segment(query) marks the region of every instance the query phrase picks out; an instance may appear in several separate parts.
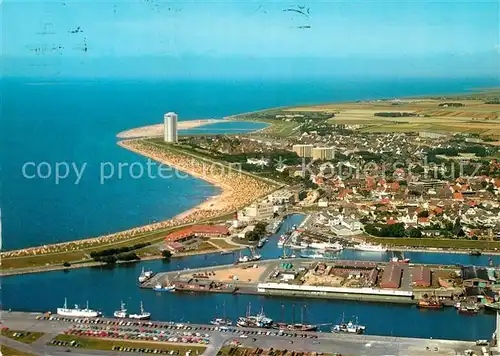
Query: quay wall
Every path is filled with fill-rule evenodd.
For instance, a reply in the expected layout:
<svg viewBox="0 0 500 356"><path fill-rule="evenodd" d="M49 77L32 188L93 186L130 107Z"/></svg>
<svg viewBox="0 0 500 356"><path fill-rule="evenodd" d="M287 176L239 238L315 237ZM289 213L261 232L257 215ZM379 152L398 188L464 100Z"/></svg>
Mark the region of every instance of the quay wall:
<svg viewBox="0 0 500 356"><path fill-rule="evenodd" d="M413 298L413 291L391 290L386 290L370 288L357 288L337 287L315 286L294 285L281 283L258 283L257 288L258 292L275 291L285 291L326 295L333 293L347 294L366 295L376 295L388 297L400 297Z"/></svg>

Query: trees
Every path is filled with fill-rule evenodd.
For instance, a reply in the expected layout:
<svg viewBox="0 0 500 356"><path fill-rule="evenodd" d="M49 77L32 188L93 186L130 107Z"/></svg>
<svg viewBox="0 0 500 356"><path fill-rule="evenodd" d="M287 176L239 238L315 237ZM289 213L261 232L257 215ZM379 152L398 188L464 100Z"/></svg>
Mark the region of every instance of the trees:
<svg viewBox="0 0 500 356"><path fill-rule="evenodd" d="M422 236L421 230L416 228L413 228L409 229L408 235L412 238L421 238Z"/></svg>
<svg viewBox="0 0 500 356"><path fill-rule="evenodd" d="M164 259L170 259L172 255L172 253L168 250L163 250L162 253L161 253Z"/></svg>
<svg viewBox="0 0 500 356"><path fill-rule="evenodd" d="M67 261L66 260L63 264L63 266L67 268L71 266L71 265L72 264Z"/></svg>

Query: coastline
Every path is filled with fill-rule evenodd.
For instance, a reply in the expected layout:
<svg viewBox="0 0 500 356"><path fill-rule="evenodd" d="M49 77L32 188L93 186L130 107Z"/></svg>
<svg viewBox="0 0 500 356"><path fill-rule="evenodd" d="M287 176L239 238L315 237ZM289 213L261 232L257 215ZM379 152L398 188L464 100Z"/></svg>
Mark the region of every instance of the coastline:
<svg viewBox="0 0 500 356"><path fill-rule="evenodd" d="M28 274L39 273L43 273L63 270L65 271L69 271L73 269L88 268L103 266L107 265L102 262L86 262L84 263L75 263L68 267L64 267L63 265L55 265L35 267L30 267L23 269L16 269L11 271L7 270L4 271L0 270L0 277L5 277ZM174 254L170 257L173 259L206 254L213 254L223 251L214 247L214 249L196 250ZM165 259L160 255L151 256L143 257L139 260L133 261L123 261L116 263L117 268L122 265L134 263L140 263L145 261ZM237 246L236 244L234 248L227 248L225 252L233 252L247 248L244 246Z"/></svg>
<svg viewBox="0 0 500 356"><path fill-rule="evenodd" d="M151 233L157 230L176 228L202 222L232 213L251 203L260 196L270 193L274 189L272 185L247 174L231 169L217 162L211 162L212 166L209 171L202 159L189 156L185 154L159 148L152 144L148 144L139 139L132 139L117 142L119 146L156 161L170 166L185 173L221 188L221 193L208 199L200 204L169 219L151 224L145 225L106 235L84 239L39 246L35 246L17 250L7 251L0 253L1 258L12 258L33 257L46 254L61 254L79 251L96 247L95 245L104 243L109 244L124 241L145 233Z"/></svg>
<svg viewBox="0 0 500 356"><path fill-rule="evenodd" d="M163 122L159 124L149 125L130 129L119 132L115 137L122 139L129 139L138 138L153 137L162 136L164 131L164 127ZM217 123L222 122L226 122L231 121L228 119L201 119L197 120L193 120L179 121L177 124L177 130L185 130L192 129L203 126Z"/></svg>

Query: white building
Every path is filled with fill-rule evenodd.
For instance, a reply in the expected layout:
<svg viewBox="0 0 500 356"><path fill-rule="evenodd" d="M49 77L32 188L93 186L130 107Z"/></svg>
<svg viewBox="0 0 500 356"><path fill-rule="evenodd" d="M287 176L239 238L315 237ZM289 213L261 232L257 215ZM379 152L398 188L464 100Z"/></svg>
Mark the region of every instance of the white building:
<svg viewBox="0 0 500 356"><path fill-rule="evenodd" d="M166 142L175 143L178 141L177 132L177 123L178 117L176 113L172 112L169 112L164 115L164 141Z"/></svg>
<svg viewBox="0 0 500 356"><path fill-rule="evenodd" d="M272 202L265 201L258 203L254 203L249 206L245 208L238 214L240 219L243 221L250 221L266 219L272 217L274 214L274 207Z"/></svg>
<svg viewBox="0 0 500 356"><path fill-rule="evenodd" d="M292 150L300 157L312 157L313 144L297 144L295 145L293 145Z"/></svg>

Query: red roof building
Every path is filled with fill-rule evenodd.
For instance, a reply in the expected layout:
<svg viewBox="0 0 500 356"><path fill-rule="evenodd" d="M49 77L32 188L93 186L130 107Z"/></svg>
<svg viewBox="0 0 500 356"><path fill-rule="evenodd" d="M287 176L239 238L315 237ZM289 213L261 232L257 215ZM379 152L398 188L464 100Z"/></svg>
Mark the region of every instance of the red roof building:
<svg viewBox="0 0 500 356"><path fill-rule="evenodd" d="M413 284L414 286L423 287L430 287L431 285L431 270L422 266L418 266L413 268L412 273L413 277Z"/></svg>
<svg viewBox="0 0 500 356"><path fill-rule="evenodd" d="M400 287L403 269L400 265L393 263L389 263L386 267L383 272L381 281L380 286L381 288L396 289Z"/></svg>
<svg viewBox="0 0 500 356"><path fill-rule="evenodd" d="M192 237L216 237L230 234L227 226L215 225L194 225L171 233L165 238L165 242L182 242Z"/></svg>

